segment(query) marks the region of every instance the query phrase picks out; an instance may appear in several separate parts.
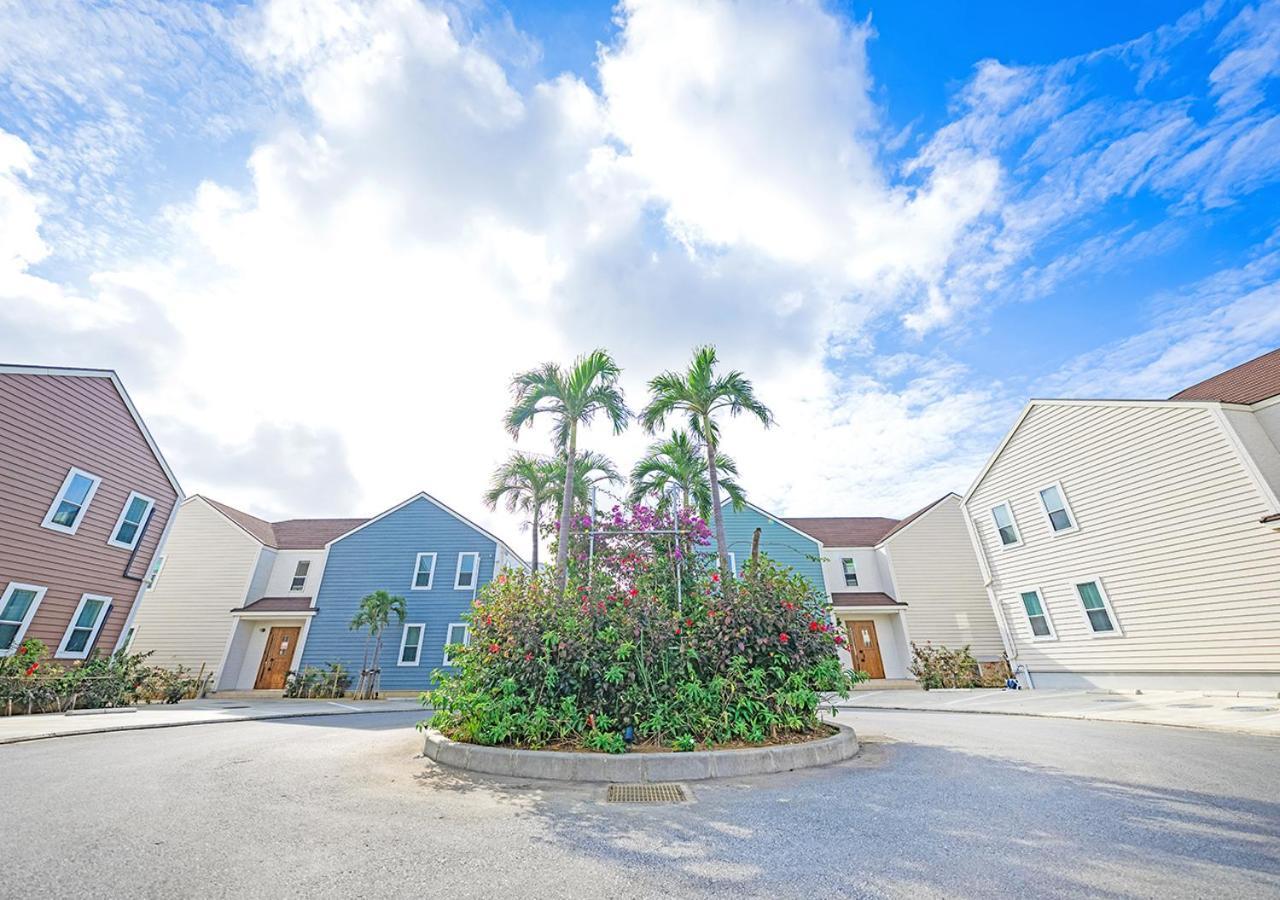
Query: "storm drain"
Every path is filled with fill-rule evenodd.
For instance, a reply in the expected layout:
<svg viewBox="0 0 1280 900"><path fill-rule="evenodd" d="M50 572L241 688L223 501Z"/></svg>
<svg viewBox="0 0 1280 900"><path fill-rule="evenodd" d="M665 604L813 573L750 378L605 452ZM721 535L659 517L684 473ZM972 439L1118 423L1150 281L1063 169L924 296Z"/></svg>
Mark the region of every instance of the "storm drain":
<svg viewBox="0 0 1280 900"><path fill-rule="evenodd" d="M637 784L609 784L606 800L611 803L666 804L687 802L688 798L683 785L668 783L641 783Z"/></svg>

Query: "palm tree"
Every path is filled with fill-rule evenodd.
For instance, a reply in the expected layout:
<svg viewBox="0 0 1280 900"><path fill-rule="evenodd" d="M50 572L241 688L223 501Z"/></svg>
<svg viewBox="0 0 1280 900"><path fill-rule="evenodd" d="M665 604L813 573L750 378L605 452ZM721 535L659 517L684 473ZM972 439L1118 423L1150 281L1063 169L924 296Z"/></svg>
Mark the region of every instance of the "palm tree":
<svg viewBox="0 0 1280 900"><path fill-rule="evenodd" d="M563 482L563 474L558 474L553 463L528 454L516 452L497 468L492 475L490 488L483 499L490 509L496 509L499 503L504 501L508 512L519 512L529 515L533 533L532 546L532 569L536 573L538 569L540 533L543 511L554 501Z"/></svg>
<svg viewBox="0 0 1280 900"><path fill-rule="evenodd" d="M661 498L674 489L679 491L683 508L693 507L703 519L712 519L712 499L707 461L701 443L682 430L676 430L667 438L651 444L631 472L631 503L637 503L649 496ZM729 478L723 477L724 473L734 476L738 475L736 463L724 453L717 453L716 467L720 476L720 486L729 497L736 509L741 509L745 494L739 485Z"/></svg>
<svg viewBox="0 0 1280 900"><path fill-rule="evenodd" d="M620 484L623 479L612 460L605 455L594 451L585 451L578 454L574 469L574 486L573 493L575 506L586 506L590 501L591 488L601 484ZM566 461L564 457L558 457L545 463L553 474L557 484L562 484L566 476ZM557 496L553 501L556 515L559 516L562 498Z"/></svg>
<svg viewBox="0 0 1280 900"><path fill-rule="evenodd" d="M376 694L383 634L388 626L392 615L396 616L399 624L403 624L407 614L405 597L390 594L385 590L378 590L362 598L356 614L349 625L352 630L369 629L369 634L366 639L365 653L360 682L355 695L367 699ZM373 668L369 668L369 639L374 639Z"/></svg>
<svg viewBox="0 0 1280 900"><path fill-rule="evenodd" d="M719 427L715 416L724 411L732 417L745 413L756 416L767 429L773 424L773 413L756 398L752 382L741 372L735 370L718 377L714 371L717 360L715 348L709 345L696 349L688 370L681 373L667 371L649 381L651 400L639 417L643 425L651 434L664 426L668 416L682 413L687 417L692 433L703 442L707 463L720 568L726 584L729 576L727 541L725 536L718 468Z"/></svg>
<svg viewBox="0 0 1280 900"><path fill-rule="evenodd" d="M557 449L566 459L557 544L557 588L562 594L567 580L568 530L573 501L579 425L589 424L597 414L604 414L611 423L616 435L624 430L630 415L618 382L621 371L606 350L597 349L576 359L567 370L551 362L514 377L512 385L514 400L505 417L505 424L513 439L518 439L519 432L541 414L547 413L554 419L554 436Z"/></svg>

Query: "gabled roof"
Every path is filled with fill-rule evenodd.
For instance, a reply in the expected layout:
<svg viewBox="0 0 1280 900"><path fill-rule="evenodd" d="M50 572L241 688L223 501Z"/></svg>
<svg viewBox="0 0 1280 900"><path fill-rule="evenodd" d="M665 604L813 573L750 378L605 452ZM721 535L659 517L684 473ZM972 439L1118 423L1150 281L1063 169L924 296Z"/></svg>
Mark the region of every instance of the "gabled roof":
<svg viewBox="0 0 1280 900"><path fill-rule="evenodd" d="M23 365L0 364L0 374L36 375L58 377L104 378L110 380L171 485L181 500L185 495L180 484L173 473L146 425L133 403L122 382L114 370Z"/></svg>
<svg viewBox="0 0 1280 900"><path fill-rule="evenodd" d="M336 518L294 519L271 523L204 496L199 497L264 545L279 550L299 550L324 549L330 541L367 521L361 518Z"/></svg>
<svg viewBox="0 0 1280 900"><path fill-rule="evenodd" d="M896 519L881 517L818 517L814 518L788 518L784 521L795 529L817 540L826 547L872 547L885 537L898 523Z"/></svg>
<svg viewBox="0 0 1280 900"><path fill-rule="evenodd" d="M911 524L917 519L923 515L936 507L948 498L955 497L959 500L959 496L952 491L946 494L912 513L908 516L901 520L888 531L881 539L882 542L896 534Z"/></svg>
<svg viewBox="0 0 1280 900"><path fill-rule="evenodd" d="M743 500L741 505L749 508L768 519L784 527L809 540L815 540L821 543L821 539L796 527L792 520L781 518L748 501ZM721 503L722 508L733 501L727 497Z"/></svg>
<svg viewBox="0 0 1280 900"><path fill-rule="evenodd" d="M1197 400L1250 405L1280 394L1280 347L1191 386L1173 395L1171 400Z"/></svg>
<svg viewBox="0 0 1280 900"><path fill-rule="evenodd" d="M519 561L522 566L528 567L524 559L503 540L432 496L423 491L415 494L398 504L367 520L359 520L359 523L346 531L335 536L326 543L326 547L346 538L368 526L373 524L418 500L426 500L442 510L501 546Z"/></svg>

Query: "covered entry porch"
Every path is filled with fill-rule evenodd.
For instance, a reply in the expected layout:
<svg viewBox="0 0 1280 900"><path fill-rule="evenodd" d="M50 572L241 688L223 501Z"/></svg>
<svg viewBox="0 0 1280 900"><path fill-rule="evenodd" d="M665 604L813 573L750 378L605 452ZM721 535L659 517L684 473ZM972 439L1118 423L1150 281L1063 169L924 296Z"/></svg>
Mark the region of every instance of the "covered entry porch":
<svg viewBox="0 0 1280 900"><path fill-rule="evenodd" d="M842 663L856 670L866 671L871 677L871 683L882 685L886 682L912 680L909 668L911 660L909 634L905 618L906 605L881 592L837 592L832 594L833 614L847 641L841 652Z"/></svg>
<svg viewBox="0 0 1280 900"><path fill-rule="evenodd" d="M296 670L315 611L309 597L268 597L231 611L232 621L215 691L260 691L283 692L288 672Z"/></svg>

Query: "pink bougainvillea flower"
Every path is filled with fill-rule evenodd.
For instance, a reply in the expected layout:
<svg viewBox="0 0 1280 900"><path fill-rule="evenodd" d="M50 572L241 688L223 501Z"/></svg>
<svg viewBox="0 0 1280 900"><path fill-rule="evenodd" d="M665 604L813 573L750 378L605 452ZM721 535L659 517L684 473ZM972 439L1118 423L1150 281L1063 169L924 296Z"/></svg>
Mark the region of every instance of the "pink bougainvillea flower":
<svg viewBox="0 0 1280 900"><path fill-rule="evenodd" d="M844 645L845 641L844 637L840 635L836 635L834 638L834 642L838 645Z"/></svg>

